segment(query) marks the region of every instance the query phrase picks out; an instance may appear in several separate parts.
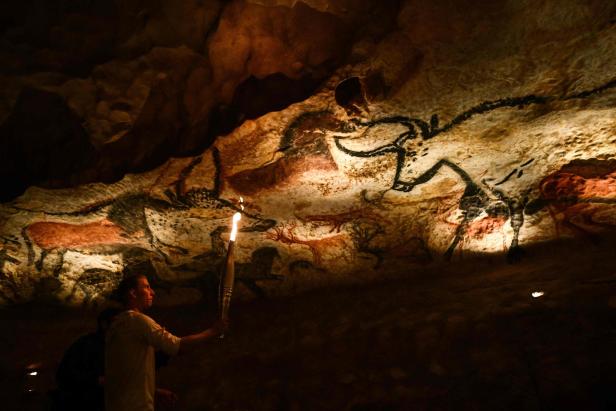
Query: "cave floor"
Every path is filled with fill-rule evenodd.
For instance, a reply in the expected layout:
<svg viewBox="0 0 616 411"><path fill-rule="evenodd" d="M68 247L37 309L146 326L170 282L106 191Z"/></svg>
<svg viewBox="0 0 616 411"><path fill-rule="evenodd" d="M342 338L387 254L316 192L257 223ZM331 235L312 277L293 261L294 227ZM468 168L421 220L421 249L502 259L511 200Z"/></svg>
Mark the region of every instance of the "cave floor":
<svg viewBox="0 0 616 411"><path fill-rule="evenodd" d="M173 390L179 395L177 410L616 410L616 291L616 265L613 258L614 240L604 240L597 244L560 244L538 247L517 264L509 265L494 257L471 259L425 269L405 268L385 282L316 290L294 297L252 301L232 305L232 329L225 339L214 342L200 352L174 358L159 373L159 385ZM45 409L45 392L52 387L53 372L64 350L72 340L94 327L95 312L31 304L0 309L3 327L0 365L3 409ZM155 308L151 315L177 335L192 333L209 324L213 314L201 306ZM41 361L35 394L24 394L24 366ZM532 291L544 291L543 297L531 298Z"/></svg>

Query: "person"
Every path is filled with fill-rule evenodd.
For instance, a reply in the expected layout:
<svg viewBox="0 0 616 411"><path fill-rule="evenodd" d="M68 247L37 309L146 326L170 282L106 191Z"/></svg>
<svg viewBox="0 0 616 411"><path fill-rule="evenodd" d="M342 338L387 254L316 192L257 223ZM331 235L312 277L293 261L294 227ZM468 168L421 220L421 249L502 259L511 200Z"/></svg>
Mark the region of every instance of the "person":
<svg viewBox="0 0 616 411"><path fill-rule="evenodd" d="M117 315L106 336L105 353L105 410L110 411L154 411L155 401L167 406L172 406L176 399L175 394L167 390L155 389L155 368L154 353L157 349L171 356L191 351L220 335L229 327L227 321L218 321L211 327L199 333L182 337L177 337L166 330L143 312L152 306L155 293L151 288L146 275L133 275L123 278L117 290L118 297L122 300L125 310Z"/></svg>
<svg viewBox="0 0 616 411"><path fill-rule="evenodd" d="M56 379L57 389L52 392L52 410L57 411L87 410L98 411L104 410L104 390L103 392L105 335L115 316L121 311L117 308L107 308L100 313L97 318L97 331L80 337L69 347L63 356L56 373Z"/></svg>

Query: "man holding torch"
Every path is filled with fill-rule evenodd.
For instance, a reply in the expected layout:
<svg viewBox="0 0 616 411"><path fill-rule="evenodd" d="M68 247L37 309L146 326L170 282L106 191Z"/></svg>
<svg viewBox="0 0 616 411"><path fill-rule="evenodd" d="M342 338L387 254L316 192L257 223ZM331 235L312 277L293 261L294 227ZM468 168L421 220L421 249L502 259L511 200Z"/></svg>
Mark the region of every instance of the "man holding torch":
<svg viewBox="0 0 616 411"><path fill-rule="evenodd" d="M220 319L210 328L199 333L183 337L177 337L167 331L143 312L152 306L154 294L145 275L130 276L123 279L118 288L118 293L126 310L118 315L107 333L105 351L105 407L107 411L154 411L155 398L161 402L172 405L175 400L175 395L169 391L155 389L155 373L154 352L159 349L169 355L174 355L194 350L204 343L224 334L228 327L228 313L234 278L234 246L241 214L239 212L234 214L224 270L221 277L219 301Z"/></svg>
<svg viewBox="0 0 616 411"><path fill-rule="evenodd" d="M154 294L145 275L135 275L124 278L117 289L126 310L118 314L107 333L105 348L105 375L104 379L105 395L105 410L110 411L154 411L156 401L171 406L175 401L175 394L167 390L155 389L155 351L160 350L171 356L195 350L221 334L229 327L226 319L218 321L211 327L199 333L182 337L178 337L170 333L143 312L152 306Z"/></svg>

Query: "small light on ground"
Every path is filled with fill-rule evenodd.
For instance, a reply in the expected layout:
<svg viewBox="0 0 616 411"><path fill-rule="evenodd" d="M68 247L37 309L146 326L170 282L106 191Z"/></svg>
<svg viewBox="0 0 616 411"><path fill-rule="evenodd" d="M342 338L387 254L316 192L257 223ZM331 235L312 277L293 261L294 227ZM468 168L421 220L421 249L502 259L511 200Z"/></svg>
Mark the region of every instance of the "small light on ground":
<svg viewBox="0 0 616 411"><path fill-rule="evenodd" d="M534 291L536 292L532 292L532 294L531 294L533 298L538 298L544 295L544 292L542 291Z"/></svg>
<svg viewBox="0 0 616 411"><path fill-rule="evenodd" d="M27 374L31 376L35 376L39 373L36 371L32 371L34 372L30 372Z"/></svg>

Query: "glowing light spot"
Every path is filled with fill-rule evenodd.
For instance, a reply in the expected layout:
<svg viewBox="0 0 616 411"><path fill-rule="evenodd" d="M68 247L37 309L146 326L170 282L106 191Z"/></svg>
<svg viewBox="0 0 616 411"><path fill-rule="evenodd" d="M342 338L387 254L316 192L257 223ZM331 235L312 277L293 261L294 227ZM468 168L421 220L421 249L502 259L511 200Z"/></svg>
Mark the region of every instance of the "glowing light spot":
<svg viewBox="0 0 616 411"><path fill-rule="evenodd" d="M544 292L542 291L534 291L536 292L532 292L531 296L534 298L538 298L544 295Z"/></svg>
<svg viewBox="0 0 616 411"><path fill-rule="evenodd" d="M38 372L36 371L32 371L34 372L29 372L28 375L33 376L39 375L38 374Z"/></svg>
<svg viewBox="0 0 616 411"><path fill-rule="evenodd" d="M230 236L230 241L235 241L238 229L237 224L241 218L241 214L238 212L233 215L232 224L232 230Z"/></svg>

